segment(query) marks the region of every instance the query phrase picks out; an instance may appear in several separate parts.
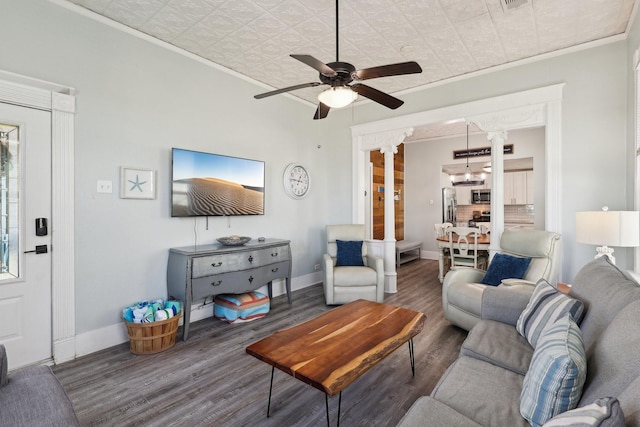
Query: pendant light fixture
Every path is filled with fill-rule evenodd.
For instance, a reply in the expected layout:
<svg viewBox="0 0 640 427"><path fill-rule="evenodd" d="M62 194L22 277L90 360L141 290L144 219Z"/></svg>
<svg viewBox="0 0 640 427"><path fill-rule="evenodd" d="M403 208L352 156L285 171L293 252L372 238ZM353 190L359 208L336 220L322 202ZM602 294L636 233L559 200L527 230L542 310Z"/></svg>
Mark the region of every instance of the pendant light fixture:
<svg viewBox="0 0 640 427"><path fill-rule="evenodd" d="M471 174L469 166L469 125L467 121L466 126L466 162L465 177L465 181L469 182L471 178Z"/></svg>
<svg viewBox="0 0 640 427"><path fill-rule="evenodd" d="M484 177L480 180L476 180L472 179L472 175L471 170L469 166L469 159L470 155L469 148L469 121L466 124L466 165L464 177L464 180L460 181L455 181L455 176L451 175L452 185L456 186L458 185L471 186L484 185Z"/></svg>

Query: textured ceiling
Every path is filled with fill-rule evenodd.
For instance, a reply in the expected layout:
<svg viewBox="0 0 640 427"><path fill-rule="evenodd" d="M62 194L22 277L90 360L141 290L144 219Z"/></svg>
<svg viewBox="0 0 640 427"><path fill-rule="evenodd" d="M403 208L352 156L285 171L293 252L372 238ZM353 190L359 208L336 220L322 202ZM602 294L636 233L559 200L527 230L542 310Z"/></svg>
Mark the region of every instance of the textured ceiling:
<svg viewBox="0 0 640 427"><path fill-rule="evenodd" d="M412 60L418 62L424 71L420 74L388 77L366 81L368 85L401 98L402 91L466 74L625 33L634 10L634 0L343 0L339 6L339 60L352 63L358 69ZM319 80L315 70L292 58L289 54L308 54L326 63L336 61L335 18L335 2L331 0L68 0L73 3L115 21L159 39L262 83L264 88L256 87L256 93ZM316 104L318 95L326 86L296 90L290 94ZM508 8L503 1L517 7Z"/></svg>

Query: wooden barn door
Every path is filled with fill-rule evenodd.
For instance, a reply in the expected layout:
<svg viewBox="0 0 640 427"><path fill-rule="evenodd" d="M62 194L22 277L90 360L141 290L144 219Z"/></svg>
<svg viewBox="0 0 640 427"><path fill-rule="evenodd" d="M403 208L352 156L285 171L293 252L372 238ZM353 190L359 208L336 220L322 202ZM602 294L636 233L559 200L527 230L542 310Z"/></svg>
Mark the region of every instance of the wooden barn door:
<svg viewBox="0 0 640 427"><path fill-rule="evenodd" d="M378 240L384 240L384 198L388 196L396 199L394 203L395 207L395 237L397 241L404 239L404 144L398 145L398 152L394 157L394 179L395 187L393 192L387 191L384 187L384 155L379 150L370 152L370 161L373 165L372 200L373 239Z"/></svg>

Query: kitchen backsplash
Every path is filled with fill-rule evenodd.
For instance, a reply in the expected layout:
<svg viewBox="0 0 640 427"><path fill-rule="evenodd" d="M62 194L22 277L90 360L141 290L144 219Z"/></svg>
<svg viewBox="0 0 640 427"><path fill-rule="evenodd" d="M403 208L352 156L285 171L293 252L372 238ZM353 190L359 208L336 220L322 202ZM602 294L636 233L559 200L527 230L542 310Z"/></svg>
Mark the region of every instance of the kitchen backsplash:
<svg viewBox="0 0 640 427"><path fill-rule="evenodd" d="M511 223L534 224L534 205L505 205L504 207L505 223Z"/></svg>
<svg viewBox="0 0 640 427"><path fill-rule="evenodd" d="M504 211L505 223L520 223L525 224L529 223L533 224L534 220L534 205L504 205ZM481 213L485 211L490 211L491 207L489 204L478 204L474 205L459 205L456 210L457 222L466 222L473 218L473 211L480 211Z"/></svg>

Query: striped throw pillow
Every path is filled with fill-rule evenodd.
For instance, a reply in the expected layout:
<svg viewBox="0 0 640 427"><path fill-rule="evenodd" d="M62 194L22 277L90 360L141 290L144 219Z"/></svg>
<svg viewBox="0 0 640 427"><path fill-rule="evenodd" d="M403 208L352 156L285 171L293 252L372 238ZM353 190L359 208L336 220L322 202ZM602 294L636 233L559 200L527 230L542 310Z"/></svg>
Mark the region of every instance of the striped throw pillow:
<svg viewBox="0 0 640 427"><path fill-rule="evenodd" d="M582 302L566 295L556 289L543 279L537 283L529 302L519 317L516 326L517 331L529 342L531 346L535 349L540 335L545 326L562 317L569 312L576 323L581 323L584 307Z"/></svg>
<svg viewBox="0 0 640 427"><path fill-rule="evenodd" d="M587 365L585 352L580 330L569 313L543 330L533 354L529 369L525 375L520 400L520 413L534 427L540 426L555 416L564 412L575 408L579 402L586 377Z"/></svg>
<svg viewBox="0 0 640 427"><path fill-rule="evenodd" d="M543 425L543 427L619 427L624 426L624 415L620 406L619 402L616 398L609 397L598 399L592 404L565 412L554 417Z"/></svg>

